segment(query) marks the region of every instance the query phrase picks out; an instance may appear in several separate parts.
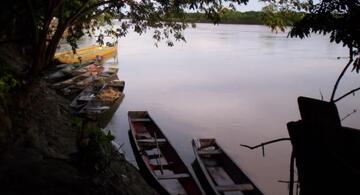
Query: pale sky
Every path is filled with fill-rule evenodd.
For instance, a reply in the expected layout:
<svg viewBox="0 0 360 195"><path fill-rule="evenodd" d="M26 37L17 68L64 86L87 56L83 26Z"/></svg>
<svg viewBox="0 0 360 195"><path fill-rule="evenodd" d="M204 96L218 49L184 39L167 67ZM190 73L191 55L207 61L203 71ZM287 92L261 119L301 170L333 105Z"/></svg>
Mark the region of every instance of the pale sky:
<svg viewBox="0 0 360 195"><path fill-rule="evenodd" d="M248 4L247 5L243 5L237 6L238 10L241 11L260 11L265 4L264 2L261 2L257 0L249 0Z"/></svg>

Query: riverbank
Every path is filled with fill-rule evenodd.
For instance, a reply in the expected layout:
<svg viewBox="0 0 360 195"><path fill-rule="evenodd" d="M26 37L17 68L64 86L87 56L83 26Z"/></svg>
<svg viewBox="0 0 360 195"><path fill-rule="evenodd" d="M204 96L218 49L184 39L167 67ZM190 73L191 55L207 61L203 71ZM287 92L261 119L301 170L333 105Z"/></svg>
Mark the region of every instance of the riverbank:
<svg viewBox="0 0 360 195"><path fill-rule="evenodd" d="M155 190L148 186L136 169L129 163L125 159L112 145L111 141L114 137L109 133L105 134L96 123L87 121L73 116L68 106L70 102L50 88L44 80L38 78L30 86L26 86L26 91L15 89L7 94L2 94L0 109L1 120L0 139L0 172L1 194L103 194L156 194Z"/></svg>
<svg viewBox="0 0 360 195"><path fill-rule="evenodd" d="M244 12L236 11L229 9L223 9L219 14L216 19L216 23L221 24L236 24L259 25L265 25L269 26L269 22L272 23L272 21L269 21L269 13L262 11L248 11ZM214 20L210 19L208 15L198 12L193 13L184 13L181 18L175 18L176 21L183 21L189 23L214 23ZM297 21L304 16L304 13L298 12L288 12L284 13L278 13L278 15L274 15L271 17L279 17L286 18L286 20L292 23L295 21Z"/></svg>

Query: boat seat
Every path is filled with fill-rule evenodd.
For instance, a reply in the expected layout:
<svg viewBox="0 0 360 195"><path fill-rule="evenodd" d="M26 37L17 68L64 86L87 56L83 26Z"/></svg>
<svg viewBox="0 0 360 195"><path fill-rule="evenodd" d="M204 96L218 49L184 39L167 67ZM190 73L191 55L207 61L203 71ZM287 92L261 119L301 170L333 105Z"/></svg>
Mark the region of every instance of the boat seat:
<svg viewBox="0 0 360 195"><path fill-rule="evenodd" d="M138 139L137 142L140 146L143 146L156 147L158 143L159 146L165 145L164 144L168 142L164 139L156 139L158 140L156 143L155 139Z"/></svg>
<svg viewBox="0 0 360 195"><path fill-rule="evenodd" d="M147 154L146 156L150 159L154 159L159 158L159 154L157 153L155 154ZM162 156L161 154L160 157Z"/></svg>
<svg viewBox="0 0 360 195"><path fill-rule="evenodd" d="M136 119L131 119L132 122L148 122L152 121L148 118L134 118Z"/></svg>
<svg viewBox="0 0 360 195"><path fill-rule="evenodd" d="M222 151L219 149L215 149L213 150L200 150L196 152L200 155L209 155L222 154Z"/></svg>
<svg viewBox="0 0 360 195"><path fill-rule="evenodd" d="M97 111L108 110L111 108L108 106L102 106L100 107L87 107L83 109L91 111Z"/></svg>
<svg viewBox="0 0 360 195"><path fill-rule="evenodd" d="M254 186L251 184L236 184L232 185L226 185L216 186L216 190L222 192L239 191L249 191L254 190Z"/></svg>
<svg viewBox="0 0 360 195"><path fill-rule="evenodd" d="M135 135L137 139L144 139L142 138L147 139L152 139L152 135L151 137L150 133L147 132L146 129L141 130L144 132L142 133L136 133L136 135Z"/></svg>
<svg viewBox="0 0 360 195"><path fill-rule="evenodd" d="M83 95L79 97L78 100L81 101L88 101L92 100L94 96L90 95Z"/></svg>
<svg viewBox="0 0 360 195"><path fill-rule="evenodd" d="M151 139L140 139L136 140L139 142L146 143L156 143L156 141L159 143L167 142L167 140L162 138L156 139L157 140L153 139L149 138Z"/></svg>
<svg viewBox="0 0 360 195"><path fill-rule="evenodd" d="M161 175L157 175L157 178L160 180L175 179L186 178L191 176L187 173L177 173L179 174L175 174Z"/></svg>
<svg viewBox="0 0 360 195"><path fill-rule="evenodd" d="M155 170L159 170L163 169L164 171L164 169L171 170L174 168L173 163L171 164L164 164L160 166L161 165L155 164L150 164L153 169Z"/></svg>

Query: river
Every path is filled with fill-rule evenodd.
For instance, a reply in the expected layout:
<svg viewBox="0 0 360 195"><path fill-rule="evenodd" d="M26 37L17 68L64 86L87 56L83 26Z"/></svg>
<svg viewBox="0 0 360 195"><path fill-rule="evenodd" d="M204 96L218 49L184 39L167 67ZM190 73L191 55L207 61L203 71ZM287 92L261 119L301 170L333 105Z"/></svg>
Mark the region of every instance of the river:
<svg viewBox="0 0 360 195"><path fill-rule="evenodd" d="M278 182L278 180L288 180L291 144L287 142L276 143L265 147L265 154L263 158L261 150L250 150L238 144L254 145L277 138L288 137L286 126L287 122L300 119L297 103L297 96L307 96L321 99L321 93L325 99L329 100L332 88L336 79L347 59L337 59L338 56L346 56L348 52L342 46L330 43L327 37L316 35L304 40L288 38L286 33L272 33L267 27L255 25L227 25L197 24L197 28L184 31L188 43L176 42L174 47L167 47L164 42L155 48L151 33L139 36L135 33L129 33L126 37L119 40L118 50L119 78L126 81L125 98L122 104L107 127L116 137L116 142L122 144L128 160L135 162L128 139L127 111L132 110L147 110L173 144L176 149L189 167L194 158L191 143L192 137L215 137L218 142L266 195L288 195L287 184ZM352 96L338 103L341 118L351 112L360 105L358 96ZM358 74L348 74L340 86L338 95L359 85ZM343 121L344 125L360 128L359 114L355 113Z"/></svg>

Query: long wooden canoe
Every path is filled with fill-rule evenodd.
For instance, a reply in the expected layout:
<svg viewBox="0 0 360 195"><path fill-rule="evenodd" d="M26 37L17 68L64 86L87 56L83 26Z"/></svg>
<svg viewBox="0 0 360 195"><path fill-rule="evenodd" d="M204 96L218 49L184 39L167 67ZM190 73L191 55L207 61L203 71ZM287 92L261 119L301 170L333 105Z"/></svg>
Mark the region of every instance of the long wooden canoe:
<svg viewBox="0 0 360 195"><path fill-rule="evenodd" d="M91 46L79 49L76 50L76 54L74 54L72 50L65 51L61 52L55 54L54 59L57 59L59 62L64 63L74 63L87 61L92 60L97 58L97 56L101 56L104 60L113 57L117 54L117 47L99 46Z"/></svg>
<svg viewBox="0 0 360 195"><path fill-rule="evenodd" d="M194 151L196 158L194 165L194 169L203 185L206 192L211 195L264 195L249 178L223 150L216 142L216 140L212 138L207 139L194 139L192 143Z"/></svg>
<svg viewBox="0 0 360 195"><path fill-rule="evenodd" d="M98 62L94 60L90 60L92 61L88 61L79 63L65 64L61 64L56 66L58 70L52 73L47 76L46 77L47 80L53 82L55 82L61 79L65 78L70 75L68 74L75 70L81 68L90 64L93 64ZM75 74L74 76L76 76Z"/></svg>
<svg viewBox="0 0 360 195"><path fill-rule="evenodd" d="M150 116L147 111L128 111L128 117L130 128L129 135L134 154L142 174L147 179L148 183L154 187L162 195L171 194L175 195L182 194L187 194L196 195L203 194L202 191L195 180L190 173L188 169L168 140Z"/></svg>
<svg viewBox="0 0 360 195"><path fill-rule="evenodd" d="M101 127L105 127L111 119L113 115L117 109L120 105L124 97L125 96L123 92L125 84L125 81L119 81L116 85L112 84L114 82L110 81L94 96L87 103L79 112L80 115L93 120L97 120Z"/></svg>

